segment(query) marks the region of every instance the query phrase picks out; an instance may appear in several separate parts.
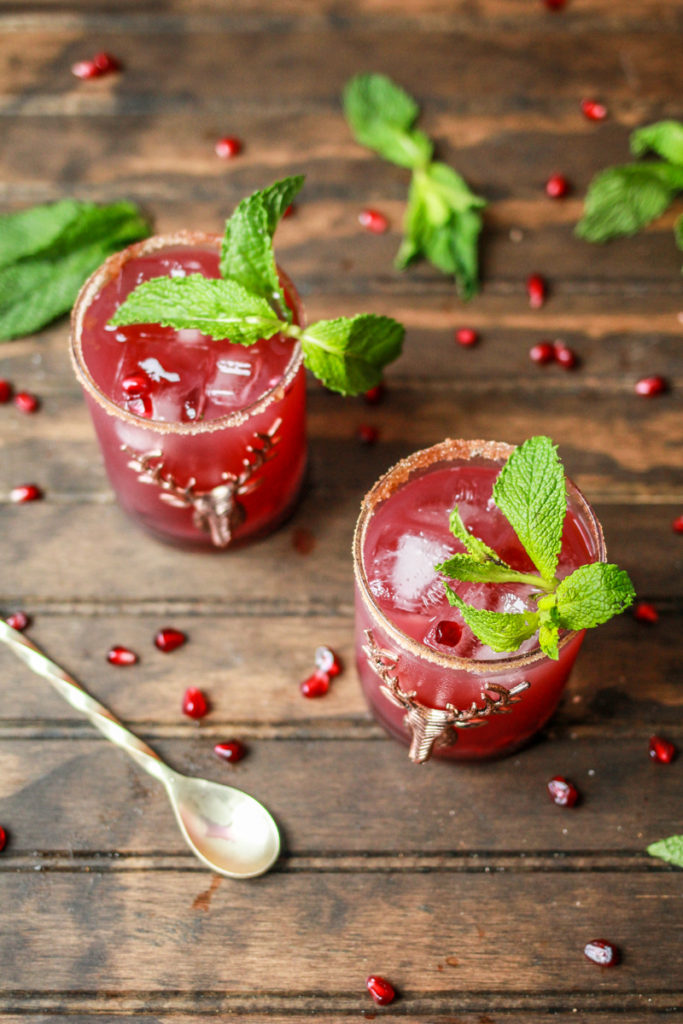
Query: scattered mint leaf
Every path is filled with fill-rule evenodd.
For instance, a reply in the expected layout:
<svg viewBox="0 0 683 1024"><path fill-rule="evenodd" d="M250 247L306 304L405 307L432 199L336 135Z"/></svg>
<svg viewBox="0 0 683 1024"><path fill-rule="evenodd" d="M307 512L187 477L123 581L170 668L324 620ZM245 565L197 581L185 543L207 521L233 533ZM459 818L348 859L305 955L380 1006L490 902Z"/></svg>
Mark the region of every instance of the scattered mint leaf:
<svg viewBox="0 0 683 1024"><path fill-rule="evenodd" d="M443 272L454 275L461 298L470 299L478 289L478 244L482 226L480 211L487 202L475 195L457 172L446 164L432 160L432 145L428 137L412 127L420 111L416 102L402 89L384 75L364 74L351 79L344 91L344 109L355 138L390 161L413 170L404 222L404 237L395 261L397 268L403 270L420 257L426 259Z"/></svg>
<svg viewBox="0 0 683 1024"><path fill-rule="evenodd" d="M624 611L634 601L635 591L627 573L612 564L598 562L581 566L558 584L556 592L559 621L562 627L571 630L577 630L594 627L607 621L614 616Z"/></svg>
<svg viewBox="0 0 683 1024"><path fill-rule="evenodd" d="M377 152L388 161L410 169L425 165L431 159L432 145L427 136L412 127L419 114L419 106L406 92L385 75L377 74L360 74L351 79L344 88L343 101L345 114L355 137L359 143Z"/></svg>
<svg viewBox="0 0 683 1024"><path fill-rule="evenodd" d="M683 835L673 835L664 839L654 842L647 847L647 853L651 856L661 859L677 867L683 867Z"/></svg>
<svg viewBox="0 0 683 1024"><path fill-rule="evenodd" d="M229 338L233 343L250 345L262 338L270 338L286 326L274 313L266 299L248 291L234 280L211 279L197 273L183 278L160 277L151 279L137 286L116 311L110 322L118 327L138 323L155 323L177 329L197 329L217 340Z"/></svg>
<svg viewBox="0 0 683 1024"><path fill-rule="evenodd" d="M651 151L671 163L683 166L683 123L672 120L665 120L635 130L630 137L630 144L631 152L636 156L642 156Z"/></svg>
<svg viewBox="0 0 683 1024"><path fill-rule="evenodd" d="M499 565L509 568L506 562L491 548L468 530L462 519L457 505L455 505L449 516L449 527L451 532L465 547L468 553L478 561L492 561Z"/></svg>
<svg viewBox="0 0 683 1024"><path fill-rule="evenodd" d="M514 450L496 480L493 490L494 501L513 527L517 536L545 581L553 581L561 547L563 524L566 511L566 488L564 471L558 456L556 447L548 437L538 436L530 439Z"/></svg>
<svg viewBox="0 0 683 1024"><path fill-rule="evenodd" d="M222 245L220 268L222 277L232 279L240 284L248 291L266 297L276 311L291 322L291 312L287 307L284 294L279 281L272 245L273 236L280 218L304 184L304 175L290 177L277 182L265 189L254 193L240 202L226 224Z"/></svg>
<svg viewBox="0 0 683 1024"><path fill-rule="evenodd" d="M60 236L69 223L76 219L83 205L72 199L67 199L55 203L36 206L0 217L0 267L5 267L19 260L41 252Z"/></svg>
<svg viewBox="0 0 683 1024"><path fill-rule="evenodd" d="M449 585L445 584L448 600L451 605L459 609L465 622L476 636L494 652L514 652L523 642L534 634L538 627L538 613L530 612L520 614L496 612L475 608L465 603L452 589Z"/></svg>
<svg viewBox="0 0 683 1024"><path fill-rule="evenodd" d="M590 184L585 203L584 215L577 226L576 233L587 241L603 242L620 235L632 235L661 215L669 206L678 192L683 188L683 168L666 163L644 162L610 168L597 175Z"/></svg>
<svg viewBox="0 0 683 1024"><path fill-rule="evenodd" d="M351 318L342 318L318 322L305 329L301 335L301 340L305 364L325 386L343 394L358 394L367 391L381 380L383 366L392 361L400 354L404 335L404 327L392 318L368 314L361 314Z"/></svg>

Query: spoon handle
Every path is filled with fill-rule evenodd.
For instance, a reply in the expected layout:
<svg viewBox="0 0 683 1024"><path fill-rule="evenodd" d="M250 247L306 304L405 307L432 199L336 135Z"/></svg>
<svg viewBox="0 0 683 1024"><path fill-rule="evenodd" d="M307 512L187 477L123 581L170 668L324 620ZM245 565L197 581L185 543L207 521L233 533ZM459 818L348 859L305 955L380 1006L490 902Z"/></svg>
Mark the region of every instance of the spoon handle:
<svg viewBox="0 0 683 1024"><path fill-rule="evenodd" d="M175 774L160 758L156 752L121 724L109 709L89 695L80 684L41 651L32 641L0 619L0 638L36 673L47 679L67 702L85 717L112 742L123 749L146 771L160 781L166 783L171 775Z"/></svg>

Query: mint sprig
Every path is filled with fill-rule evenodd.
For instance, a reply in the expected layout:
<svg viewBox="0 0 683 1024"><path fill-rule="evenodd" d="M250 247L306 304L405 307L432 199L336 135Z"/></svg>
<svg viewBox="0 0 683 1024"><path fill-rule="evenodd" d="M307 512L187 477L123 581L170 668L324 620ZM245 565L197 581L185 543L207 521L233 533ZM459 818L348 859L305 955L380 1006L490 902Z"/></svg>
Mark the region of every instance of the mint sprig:
<svg viewBox="0 0 683 1024"><path fill-rule="evenodd" d="M590 242L603 243L614 237L634 234L663 214L683 188L683 123L671 120L666 120L642 127L631 133L630 146L632 153L639 158L654 153L660 160L642 160L606 169L595 176L591 182L586 196L583 215L576 227L576 235ZM683 230L680 217L675 228L677 243L681 249L680 235Z"/></svg>
<svg viewBox="0 0 683 1024"><path fill-rule="evenodd" d="M468 604L444 581L449 603L458 608L465 622L480 641L496 652L512 652L538 631L540 647L548 657L558 660L560 630L581 630L597 626L625 610L633 601L635 592L627 573L612 564L599 562L580 566L560 582L556 576L567 506L565 475L555 446L549 438L538 435L514 450L496 479L493 490L494 502L509 521L539 573L517 572L489 547L468 532L456 507L450 514L450 531L466 547L466 553L457 553L434 568L451 579L498 584L516 584L533 587L537 610L530 609L520 613L505 613L476 608Z"/></svg>
<svg viewBox="0 0 683 1024"><path fill-rule="evenodd" d="M462 177L450 166L432 159L433 145L426 135L413 126L420 112L417 103L400 87L384 74L362 74L354 77L345 86L343 97L345 114L356 140L391 162L412 171L404 224L404 237L395 261L398 269L404 269L419 258L425 258L441 271L454 276L461 296L469 300L478 290L478 241L482 226L481 210L486 204L485 200L473 193Z"/></svg>
<svg viewBox="0 0 683 1024"><path fill-rule="evenodd" d="M367 314L321 321L305 327L294 325L278 278L272 243L277 223L303 184L303 175L282 180L242 201L227 222L221 250L221 278L209 279L197 274L182 277L158 277L142 283L131 292L109 322L118 326L142 323L157 323L177 329L193 328L217 340L225 339L247 346L277 334L300 341L305 364L326 387L344 394L359 394L377 385L381 379L383 368L400 355L404 334L403 326L389 317Z"/></svg>
<svg viewBox="0 0 683 1024"><path fill-rule="evenodd" d="M656 857L675 866L683 868L683 835L673 835L664 839L654 842L647 847L647 853L651 856Z"/></svg>
<svg viewBox="0 0 683 1024"><path fill-rule="evenodd" d="M123 247L149 235L149 225L136 206L125 201L102 206L69 199L55 203L41 205L0 217L0 341L20 337L38 330L71 308L84 281L107 257Z"/></svg>

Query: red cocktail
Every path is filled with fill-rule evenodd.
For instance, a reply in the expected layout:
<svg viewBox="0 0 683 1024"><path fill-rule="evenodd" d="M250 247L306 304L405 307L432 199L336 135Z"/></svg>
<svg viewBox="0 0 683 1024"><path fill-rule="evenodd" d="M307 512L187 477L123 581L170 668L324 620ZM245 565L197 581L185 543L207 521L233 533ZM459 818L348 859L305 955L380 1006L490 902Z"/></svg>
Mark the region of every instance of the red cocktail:
<svg viewBox="0 0 683 1024"><path fill-rule="evenodd" d="M462 547L449 530L449 513L457 503L466 528L500 554L512 569L527 575L534 567L511 526L492 501L493 482L513 449L506 444L449 440L403 460L379 480L364 499L354 538L357 663L363 689L373 713L392 734L409 743L411 760L424 761L431 755L459 759L477 759L505 754L520 746L546 722L556 707L583 639L583 631L560 633L559 660L551 660L540 648L535 634L512 655L494 652L475 637L449 600L436 566ZM605 561L604 541L598 520L577 488L567 479L567 507L557 572L559 581L586 563ZM533 607L531 586L451 581L452 589L469 604L493 611L520 613Z"/></svg>
<svg viewBox="0 0 683 1024"><path fill-rule="evenodd" d="M108 259L84 285L73 311L72 359L87 400L111 483L124 510L158 538L185 546L223 548L273 529L292 509L302 483L306 459L305 410L305 379L299 342L278 335L249 346L214 340L195 330L178 330L153 324L112 327L108 322L129 293L141 282L162 276L183 277L196 272L213 279L219 277L219 237L184 231L173 236L149 238ZM297 324L302 314L298 296L286 276L280 274L285 296Z"/></svg>

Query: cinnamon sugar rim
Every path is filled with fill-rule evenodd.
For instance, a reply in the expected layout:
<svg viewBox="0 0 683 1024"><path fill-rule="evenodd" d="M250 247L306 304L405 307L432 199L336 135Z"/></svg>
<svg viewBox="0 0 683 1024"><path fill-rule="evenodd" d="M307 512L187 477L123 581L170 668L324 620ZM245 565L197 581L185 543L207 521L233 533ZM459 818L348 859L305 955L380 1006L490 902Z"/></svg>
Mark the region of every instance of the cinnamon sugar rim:
<svg viewBox="0 0 683 1024"><path fill-rule="evenodd" d="M362 500L360 514L355 528L352 549L355 576L362 599L372 619L409 655L427 660L445 669L462 670L481 675L524 668L548 658L538 645L533 651L511 655L500 659L472 659L438 652L409 636L392 623L377 605L370 589L365 569L363 554L367 530L375 510L416 473L438 464L459 460L464 462L478 458L503 465L516 446L501 442L454 439L448 438L429 448L420 450L401 460L383 474ZM602 528L591 507L581 492L569 478L565 477L567 487L582 523L588 530L597 551L596 561L606 561L606 550ZM576 631L569 631L560 638L559 649L563 649L578 635Z"/></svg>
<svg viewBox="0 0 683 1024"><path fill-rule="evenodd" d="M202 246L206 248L219 248L221 236L210 233L182 230L171 234L153 236L131 245L107 258L81 287L71 314L70 357L76 375L83 387L107 413L133 425L152 430L157 433L187 435L203 434L241 425L251 417L261 413L273 402L281 399L301 366L303 357L300 341L295 342L292 355L279 381L253 402L222 417L186 423L160 421L138 416L118 406L97 384L89 371L82 349L82 337L84 317L91 304L103 288L118 275L129 260L175 246Z"/></svg>

